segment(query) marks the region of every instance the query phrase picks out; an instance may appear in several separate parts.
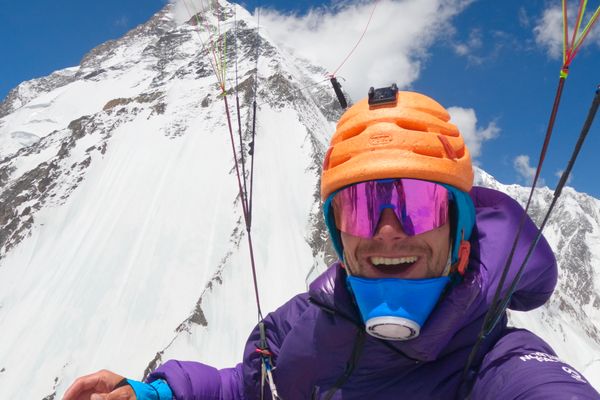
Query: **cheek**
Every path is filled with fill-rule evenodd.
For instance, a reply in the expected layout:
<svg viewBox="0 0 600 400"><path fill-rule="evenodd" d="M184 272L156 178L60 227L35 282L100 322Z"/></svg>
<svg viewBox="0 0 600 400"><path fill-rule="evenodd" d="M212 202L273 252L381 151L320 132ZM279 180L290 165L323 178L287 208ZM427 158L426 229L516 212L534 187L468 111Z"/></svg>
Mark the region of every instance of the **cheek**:
<svg viewBox="0 0 600 400"><path fill-rule="evenodd" d="M429 243L431 248L434 254L434 258L437 264L446 264L447 260L450 250L451 242L450 233L450 229L448 225L446 225L431 233L433 234L429 239Z"/></svg>
<svg viewBox="0 0 600 400"><path fill-rule="evenodd" d="M353 255L355 254L357 248L360 241L360 238L341 232L341 240L345 255L347 253Z"/></svg>
<svg viewBox="0 0 600 400"><path fill-rule="evenodd" d="M341 239L343 248L344 256L344 261L346 265L350 270L350 272L356 271L358 266L356 255L356 251L361 239L344 233L345 232L341 232Z"/></svg>

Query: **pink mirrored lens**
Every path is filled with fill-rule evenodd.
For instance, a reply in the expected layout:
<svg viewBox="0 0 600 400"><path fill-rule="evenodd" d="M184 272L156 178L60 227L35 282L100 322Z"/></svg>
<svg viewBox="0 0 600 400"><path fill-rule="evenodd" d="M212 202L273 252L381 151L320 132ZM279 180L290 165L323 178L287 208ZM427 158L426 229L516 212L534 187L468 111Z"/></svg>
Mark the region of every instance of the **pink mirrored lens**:
<svg viewBox="0 0 600 400"><path fill-rule="evenodd" d="M333 208L336 225L341 231L356 236L367 238L373 237L383 210L389 208L393 210L405 233L410 236L420 234L439 227L448 222L448 213L449 201L447 189L440 185L430 182L412 179L390 179L363 182L344 188L337 193L333 200Z"/></svg>

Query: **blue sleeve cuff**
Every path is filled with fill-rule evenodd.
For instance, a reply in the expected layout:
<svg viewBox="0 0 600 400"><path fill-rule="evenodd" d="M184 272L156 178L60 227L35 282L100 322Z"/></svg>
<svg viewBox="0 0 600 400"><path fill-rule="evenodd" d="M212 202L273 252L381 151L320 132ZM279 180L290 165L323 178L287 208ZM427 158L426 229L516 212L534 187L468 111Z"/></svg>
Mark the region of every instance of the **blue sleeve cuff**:
<svg viewBox="0 0 600 400"><path fill-rule="evenodd" d="M127 379L128 384L131 386L135 393L138 400L172 400L173 396L172 392L169 386L166 381L160 379L153 382L149 384L129 379Z"/></svg>

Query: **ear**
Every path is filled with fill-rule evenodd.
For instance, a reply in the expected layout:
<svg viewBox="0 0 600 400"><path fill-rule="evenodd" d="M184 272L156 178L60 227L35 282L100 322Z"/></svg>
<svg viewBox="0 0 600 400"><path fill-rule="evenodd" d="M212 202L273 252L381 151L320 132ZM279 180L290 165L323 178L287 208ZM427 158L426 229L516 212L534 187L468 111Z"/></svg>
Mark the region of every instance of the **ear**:
<svg viewBox="0 0 600 400"><path fill-rule="evenodd" d="M458 252L458 260L456 265L456 269L462 277L464 275L468 264L470 252L471 247L469 242L465 240L461 240L460 245Z"/></svg>

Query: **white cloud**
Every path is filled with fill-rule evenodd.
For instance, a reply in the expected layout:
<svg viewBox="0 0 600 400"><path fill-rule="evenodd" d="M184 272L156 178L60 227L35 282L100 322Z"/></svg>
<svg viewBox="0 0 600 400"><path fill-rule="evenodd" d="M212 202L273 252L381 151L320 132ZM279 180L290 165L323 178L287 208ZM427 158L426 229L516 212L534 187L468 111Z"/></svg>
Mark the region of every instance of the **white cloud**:
<svg viewBox="0 0 600 400"><path fill-rule="evenodd" d="M562 57L563 45L563 32L562 11L560 7L553 7L545 10L540 21L534 28L534 34L536 43L546 49L550 57L557 58Z"/></svg>
<svg viewBox="0 0 600 400"><path fill-rule="evenodd" d="M561 170L557 170L554 175L558 178L559 182L561 177L564 172L564 171L562 168ZM566 184L568 185L571 184L574 177L573 173L571 172L568 177L567 180Z"/></svg>
<svg viewBox="0 0 600 400"><path fill-rule="evenodd" d="M536 43L546 50L551 58L561 58L563 50L563 24L562 9L559 5L544 10L540 20L533 30ZM594 26L583 44L585 46L594 43L600 47L600 29L596 26ZM574 27L574 21L578 10L574 7L569 7L567 14L569 18L568 25L569 30L568 32L569 40L571 39ZM581 29L585 26L590 19L592 13L588 11L583 19Z"/></svg>
<svg viewBox="0 0 600 400"><path fill-rule="evenodd" d="M407 87L419 77L421 63L427 56L427 50L439 37L452 31L450 23L451 18L463 10L472 0L408 0L402 1L380 0L364 38L350 58L337 73L344 87L355 101L365 96L370 86L380 87L395 82L401 87ZM363 32L373 7L374 2L356 1L338 2L334 7L314 9L303 15L285 15L273 10L261 10L261 25L265 26L270 36L281 46L293 50L297 55L325 68L332 74L352 49Z"/></svg>
<svg viewBox="0 0 600 400"><path fill-rule="evenodd" d="M500 133L500 129L493 120L484 128L477 126L477 117L474 109L470 108L453 107L449 107L448 111L451 116L451 122L458 127L464 139L472 157L475 158L481 154L481 149L483 142L497 137Z"/></svg>
<svg viewBox="0 0 600 400"><path fill-rule="evenodd" d="M514 167L522 181L527 185L531 185L535 176L536 168L530 164L530 157L527 155L518 155L513 162ZM539 177L538 180L537 186L544 186L545 182L543 178Z"/></svg>
<svg viewBox="0 0 600 400"><path fill-rule="evenodd" d="M519 25L522 27L526 28L530 26L530 19L525 8L526 7L521 6L518 11L518 17Z"/></svg>
<svg viewBox="0 0 600 400"><path fill-rule="evenodd" d="M468 61L473 64L480 64L483 62L483 58L474 54L482 48L483 42L482 33L480 29L474 29L469 33L469 37L465 43L460 42L456 42L453 46L454 50L457 55L465 57L466 56Z"/></svg>
<svg viewBox="0 0 600 400"><path fill-rule="evenodd" d="M462 56L468 55L470 50L469 47L465 44L461 43L457 43L454 45L454 49L457 55Z"/></svg>

